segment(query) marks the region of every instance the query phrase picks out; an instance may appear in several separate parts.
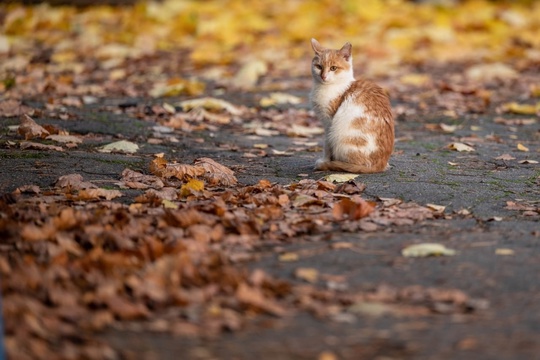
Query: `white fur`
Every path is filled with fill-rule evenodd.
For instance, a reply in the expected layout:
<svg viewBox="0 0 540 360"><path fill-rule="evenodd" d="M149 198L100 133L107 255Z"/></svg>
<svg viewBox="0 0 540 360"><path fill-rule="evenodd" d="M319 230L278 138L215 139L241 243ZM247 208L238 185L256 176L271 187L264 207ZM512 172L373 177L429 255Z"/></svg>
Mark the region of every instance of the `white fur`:
<svg viewBox="0 0 540 360"><path fill-rule="evenodd" d="M354 80L352 65L352 56L348 60L351 65L349 71L337 74L330 72L327 76L324 82L320 75L321 71L312 65L313 86L310 97L314 110L318 118L322 121L325 128L325 150L323 159L319 159L316 165L325 161L329 161L329 149L331 149L335 160L347 161L349 152L359 151L366 155L368 155L377 150L376 139L372 134L366 134L352 127L352 122L358 118L365 117L365 107L360 104L356 104L353 98L346 98L339 107L333 117L329 114L329 106L332 101L344 93ZM354 137L360 138L366 141L366 145L360 147L347 144L343 141Z"/></svg>

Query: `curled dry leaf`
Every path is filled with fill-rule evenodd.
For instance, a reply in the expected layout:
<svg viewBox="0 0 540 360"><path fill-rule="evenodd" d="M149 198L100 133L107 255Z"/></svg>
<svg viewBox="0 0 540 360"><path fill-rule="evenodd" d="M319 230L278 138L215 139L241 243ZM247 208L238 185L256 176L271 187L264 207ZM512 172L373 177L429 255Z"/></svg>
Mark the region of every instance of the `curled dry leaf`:
<svg viewBox="0 0 540 360"><path fill-rule="evenodd" d="M25 140L29 140L35 138L46 138L51 133L44 128L40 125L35 122L31 117L26 114L21 116L20 125L18 129L18 133L23 136L24 136Z"/></svg>
<svg viewBox="0 0 540 360"><path fill-rule="evenodd" d="M142 189L152 188L156 189L160 189L164 187L164 184L162 180L156 176L151 175L147 175L125 168L122 173L122 180L127 186L131 188Z"/></svg>
<svg viewBox="0 0 540 360"><path fill-rule="evenodd" d="M342 199L333 206L332 211L333 216L335 220L358 220L367 216L373 212L375 208L375 203L367 201L358 197L352 199L346 198Z"/></svg>
<svg viewBox="0 0 540 360"><path fill-rule="evenodd" d="M242 282L238 287L236 293L236 297L240 303L250 306L276 316L284 316L286 313L285 309L275 301L265 296L259 288L255 288L248 285Z"/></svg>
<svg viewBox="0 0 540 360"><path fill-rule="evenodd" d="M70 174L68 175L63 175L56 181L55 185L56 187L65 188L69 187L69 188L77 190L88 189L94 189L98 187L90 182L85 182L81 174Z"/></svg>
<svg viewBox="0 0 540 360"><path fill-rule="evenodd" d="M52 145L37 143L29 141L24 141L20 143L20 148L24 150L26 149L41 150L51 150L61 152L65 150L61 147Z"/></svg>
<svg viewBox="0 0 540 360"><path fill-rule="evenodd" d="M452 143L448 146L451 150L455 150L459 152L471 152L476 150L472 147L463 143L457 142L453 143Z"/></svg>
<svg viewBox="0 0 540 360"><path fill-rule="evenodd" d="M111 190L100 188L95 189L84 189L79 191L77 199L82 200L94 200L102 198L109 200L122 196L122 193L118 190Z"/></svg>
<svg viewBox="0 0 540 360"><path fill-rule="evenodd" d="M528 152L529 152L529 148L520 143L517 144L517 148L519 151Z"/></svg>
<svg viewBox="0 0 540 360"><path fill-rule="evenodd" d="M216 185L233 186L237 184L237 180L235 176L233 171L225 166L220 164L209 158L200 158L195 160L194 164L195 166L203 168L206 172L204 176L210 185Z"/></svg>
<svg viewBox="0 0 540 360"><path fill-rule="evenodd" d="M154 174L162 178L168 178L175 177L181 180L202 176L205 172L204 168L186 164L168 163L162 156L156 156L150 165L150 171Z"/></svg>
<svg viewBox="0 0 540 360"><path fill-rule="evenodd" d="M325 176L324 179L329 182L340 183L348 182L349 181L354 179L359 176L358 174L340 173L336 174L330 174Z"/></svg>

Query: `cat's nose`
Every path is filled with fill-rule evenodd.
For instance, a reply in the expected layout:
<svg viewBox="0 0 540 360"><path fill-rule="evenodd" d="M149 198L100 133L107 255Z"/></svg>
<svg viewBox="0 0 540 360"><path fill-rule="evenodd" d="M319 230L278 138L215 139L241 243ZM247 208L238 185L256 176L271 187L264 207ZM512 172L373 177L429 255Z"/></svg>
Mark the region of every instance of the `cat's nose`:
<svg viewBox="0 0 540 360"><path fill-rule="evenodd" d="M327 76L328 75L322 74L321 73L321 78L324 82L326 80Z"/></svg>

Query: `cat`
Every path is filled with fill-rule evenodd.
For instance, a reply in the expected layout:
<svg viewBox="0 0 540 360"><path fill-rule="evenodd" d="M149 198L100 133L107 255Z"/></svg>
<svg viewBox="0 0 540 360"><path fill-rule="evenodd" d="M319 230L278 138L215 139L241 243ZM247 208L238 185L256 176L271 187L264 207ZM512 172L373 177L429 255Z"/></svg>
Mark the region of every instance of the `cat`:
<svg viewBox="0 0 540 360"><path fill-rule="evenodd" d="M394 143L394 121L389 98L383 89L374 83L366 80L355 80L353 73L352 58L352 45L347 42L340 50L326 49L316 40L312 38L311 43L315 55L313 59L311 68L313 79L313 85L310 97L312 107L316 115L323 124L325 129L324 157L316 161L315 170L321 170L344 171L354 173L373 173L385 171L388 167L388 161L393 151Z"/></svg>

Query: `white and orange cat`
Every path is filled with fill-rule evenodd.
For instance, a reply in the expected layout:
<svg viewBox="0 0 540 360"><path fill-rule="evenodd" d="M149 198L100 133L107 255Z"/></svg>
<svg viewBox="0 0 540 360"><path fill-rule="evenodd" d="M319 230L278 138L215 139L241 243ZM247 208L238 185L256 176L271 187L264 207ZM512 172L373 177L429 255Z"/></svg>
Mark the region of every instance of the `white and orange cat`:
<svg viewBox="0 0 540 360"><path fill-rule="evenodd" d="M351 43L346 43L340 50L326 49L316 40L312 38L311 42L315 55L312 61L313 86L310 96L312 106L317 116L323 123L325 131L324 157L316 161L315 170L326 170L343 171L355 173L373 173L386 171L394 145L394 121L388 96L382 88L368 80L354 80L351 50Z"/></svg>

